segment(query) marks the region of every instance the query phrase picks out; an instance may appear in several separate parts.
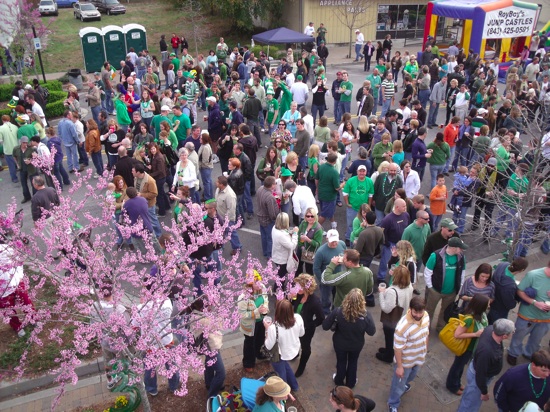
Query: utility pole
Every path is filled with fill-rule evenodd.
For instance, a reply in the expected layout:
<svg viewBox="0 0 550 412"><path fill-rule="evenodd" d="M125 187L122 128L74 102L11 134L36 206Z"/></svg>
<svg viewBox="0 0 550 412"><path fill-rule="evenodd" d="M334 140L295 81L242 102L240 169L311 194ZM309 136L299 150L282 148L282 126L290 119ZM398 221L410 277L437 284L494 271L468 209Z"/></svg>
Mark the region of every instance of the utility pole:
<svg viewBox="0 0 550 412"><path fill-rule="evenodd" d="M39 61L44 83L46 83L46 79L42 61L41 54L41 44L39 39L38 39L34 25L32 27L34 41L35 49L37 50Z"/></svg>

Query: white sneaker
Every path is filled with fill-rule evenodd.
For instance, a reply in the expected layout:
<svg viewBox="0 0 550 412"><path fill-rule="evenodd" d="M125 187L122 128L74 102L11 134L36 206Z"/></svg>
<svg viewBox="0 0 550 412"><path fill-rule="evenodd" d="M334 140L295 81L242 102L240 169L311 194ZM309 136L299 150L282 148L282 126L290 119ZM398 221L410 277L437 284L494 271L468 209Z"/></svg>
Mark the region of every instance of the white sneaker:
<svg viewBox="0 0 550 412"><path fill-rule="evenodd" d="M337 222L331 222L331 227L332 229L336 229L337 227Z"/></svg>
<svg viewBox="0 0 550 412"><path fill-rule="evenodd" d="M99 177L99 176L96 172L93 176L94 179L98 179Z"/></svg>
<svg viewBox="0 0 550 412"><path fill-rule="evenodd" d="M213 156L213 163L215 164L220 162L218 161L220 161L218 156L215 153Z"/></svg>
<svg viewBox="0 0 550 412"><path fill-rule="evenodd" d="M21 338L23 337L27 334L26 333L24 329L20 329L17 334L19 335L17 336Z"/></svg>

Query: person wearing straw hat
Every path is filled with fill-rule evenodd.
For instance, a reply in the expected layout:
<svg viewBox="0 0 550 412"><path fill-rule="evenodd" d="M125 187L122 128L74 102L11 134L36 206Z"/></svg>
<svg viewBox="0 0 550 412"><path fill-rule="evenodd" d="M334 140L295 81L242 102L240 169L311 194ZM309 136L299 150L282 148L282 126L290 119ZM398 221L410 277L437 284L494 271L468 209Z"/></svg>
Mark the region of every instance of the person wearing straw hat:
<svg viewBox="0 0 550 412"><path fill-rule="evenodd" d="M285 411L285 401L290 398L293 402L295 399L290 392L291 390L289 385L284 382L279 376L274 376L267 379L265 385L259 388L256 395L256 404L252 412Z"/></svg>

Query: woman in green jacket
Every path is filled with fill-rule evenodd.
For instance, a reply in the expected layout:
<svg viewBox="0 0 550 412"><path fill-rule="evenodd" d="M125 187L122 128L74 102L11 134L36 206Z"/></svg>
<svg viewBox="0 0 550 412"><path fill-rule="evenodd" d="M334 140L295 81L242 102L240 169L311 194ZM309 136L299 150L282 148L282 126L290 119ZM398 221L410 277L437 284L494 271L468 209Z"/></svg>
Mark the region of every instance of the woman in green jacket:
<svg viewBox="0 0 550 412"><path fill-rule="evenodd" d="M311 207L306 209L305 218L299 225L298 236L297 254L300 261L296 273L301 273L302 264L305 263L305 273L313 275L313 264L303 260L303 252L315 253L322 243L323 239L323 228L318 222L317 208Z"/></svg>
<svg viewBox="0 0 550 412"><path fill-rule="evenodd" d="M437 179L437 175L443 173L443 172L447 159L450 158L450 148L448 144L444 140L444 136L442 132L438 132L435 139L432 143L428 144L427 149L429 153L431 150L431 157L426 160L430 165L431 185L430 190L435 187Z"/></svg>
<svg viewBox="0 0 550 412"><path fill-rule="evenodd" d="M372 153L374 160L374 168L378 169L379 165L384 161L393 162L392 158L393 154L393 146L391 142L391 137L389 133L384 133L381 138L381 141L375 144Z"/></svg>
<svg viewBox="0 0 550 412"><path fill-rule="evenodd" d="M371 209L368 203L363 203L361 206L359 211L357 215L354 219L352 225L352 231L350 237L350 242L353 247L355 241L358 237L361 232L366 228L366 217L367 213L371 211Z"/></svg>

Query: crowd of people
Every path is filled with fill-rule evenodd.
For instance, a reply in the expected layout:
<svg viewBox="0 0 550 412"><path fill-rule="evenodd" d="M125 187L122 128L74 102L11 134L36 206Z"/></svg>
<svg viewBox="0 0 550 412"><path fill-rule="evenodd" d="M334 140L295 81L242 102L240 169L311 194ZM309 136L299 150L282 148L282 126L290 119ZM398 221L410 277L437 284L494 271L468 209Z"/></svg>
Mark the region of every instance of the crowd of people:
<svg viewBox="0 0 550 412"><path fill-rule="evenodd" d="M307 364L316 327L332 331L337 364L330 404L343 410L373 410L372 401L348 391L357 385L357 365L365 343L364 334L374 335L377 325L367 307L375 306L374 293L378 294L385 345L375 354L378 361L395 364L388 402L390 412L396 411L426 357L430 326L438 333L448 324L445 314L457 299L471 320L456 333L457 339L472 339L468 351L456 358L446 380L447 389L462 398L459 410L474 411L489 397L487 384L502 371L503 339L512 339L506 360L513 366L521 354L532 362L526 372L523 364L509 370L495 386L495 398L501 411L532 400L542 409L550 394L545 382L550 372L550 353L539 348L550 324L549 286L550 266L527 272L518 286L513 278L527 269L526 255L536 234L543 233L542 253L550 252L550 221L547 194L550 159L550 133L531 138L526 152L520 139L534 119L546 120L550 56L515 62L508 71L504 93L498 89L499 60L485 61L452 45L444 56L430 39L419 56L394 50L390 36L376 48L357 31L356 61L365 60L366 81L356 91L345 69L329 84L327 80L324 29L318 32L318 48L296 54L291 50L276 65L262 52L257 56L246 47L230 49L223 38L207 56L190 56L186 40L173 34L169 46L164 36L160 40L161 61L145 51L131 50L116 75L107 61L101 73L91 75L86 93L69 90L64 115L55 130L43 113L48 97L37 81L32 85L14 84L12 116L3 115L0 135L12 182L21 182L24 202L38 203L45 214L56 202L36 193L46 185L62 190L71 183L69 174L84 171L91 157L96 177L114 175L109 192L115 206L113 225L118 234L117 247L146 251L145 239L136 234L126 239L118 228L125 215L132 225L141 220L159 254L165 241L159 220L172 217L182 224L193 210L206 210L204 224L211 232L215 224L228 220L232 256L241 251L238 227L258 219L263 257L276 264L280 281L274 286L297 292L277 302L273 319L269 316L268 287L258 276L248 282L238 302L244 339L243 368L252 370L264 344L268 351L277 344L280 357L271 363L282 381L269 385L258 395L259 405L284 399L291 390L296 391ZM465 232L467 212L474 207L471 231L482 229L482 238L489 243L505 228L505 241L520 232L512 263L493 268L484 262L471 278L466 278L465 242L459 236ZM200 295L204 265L219 267L222 246L212 242L191 254L194 285ZM223 385L223 362L220 355L209 369L209 394L214 395ZM32 159L49 156L55 151L51 165L36 166ZM506 318L519 299L519 316L515 323ZM331 130L325 111L333 104L335 130ZM334 216L345 211L346 226L339 229ZM83 120L80 99L86 99L91 113ZM146 379L148 393L156 395L156 380ZM516 379L534 391L520 391L510 380ZM294 372L288 362L300 354L299 368ZM421 185L429 170L429 191L423 194ZM420 291L419 274L422 267L427 292ZM446 121L438 124L439 108L446 107ZM429 129L438 129L433 141L426 144ZM460 380L470 360L466 388ZM357 122L353 123L351 103L355 98ZM370 268L376 258L379 262L376 276ZM203 112L204 131L199 126L199 112ZM451 172L453 178L450 192L446 185ZM304 31L314 35L313 22ZM212 176L218 162L222 173ZM289 283L289 273L300 274Z"/></svg>

